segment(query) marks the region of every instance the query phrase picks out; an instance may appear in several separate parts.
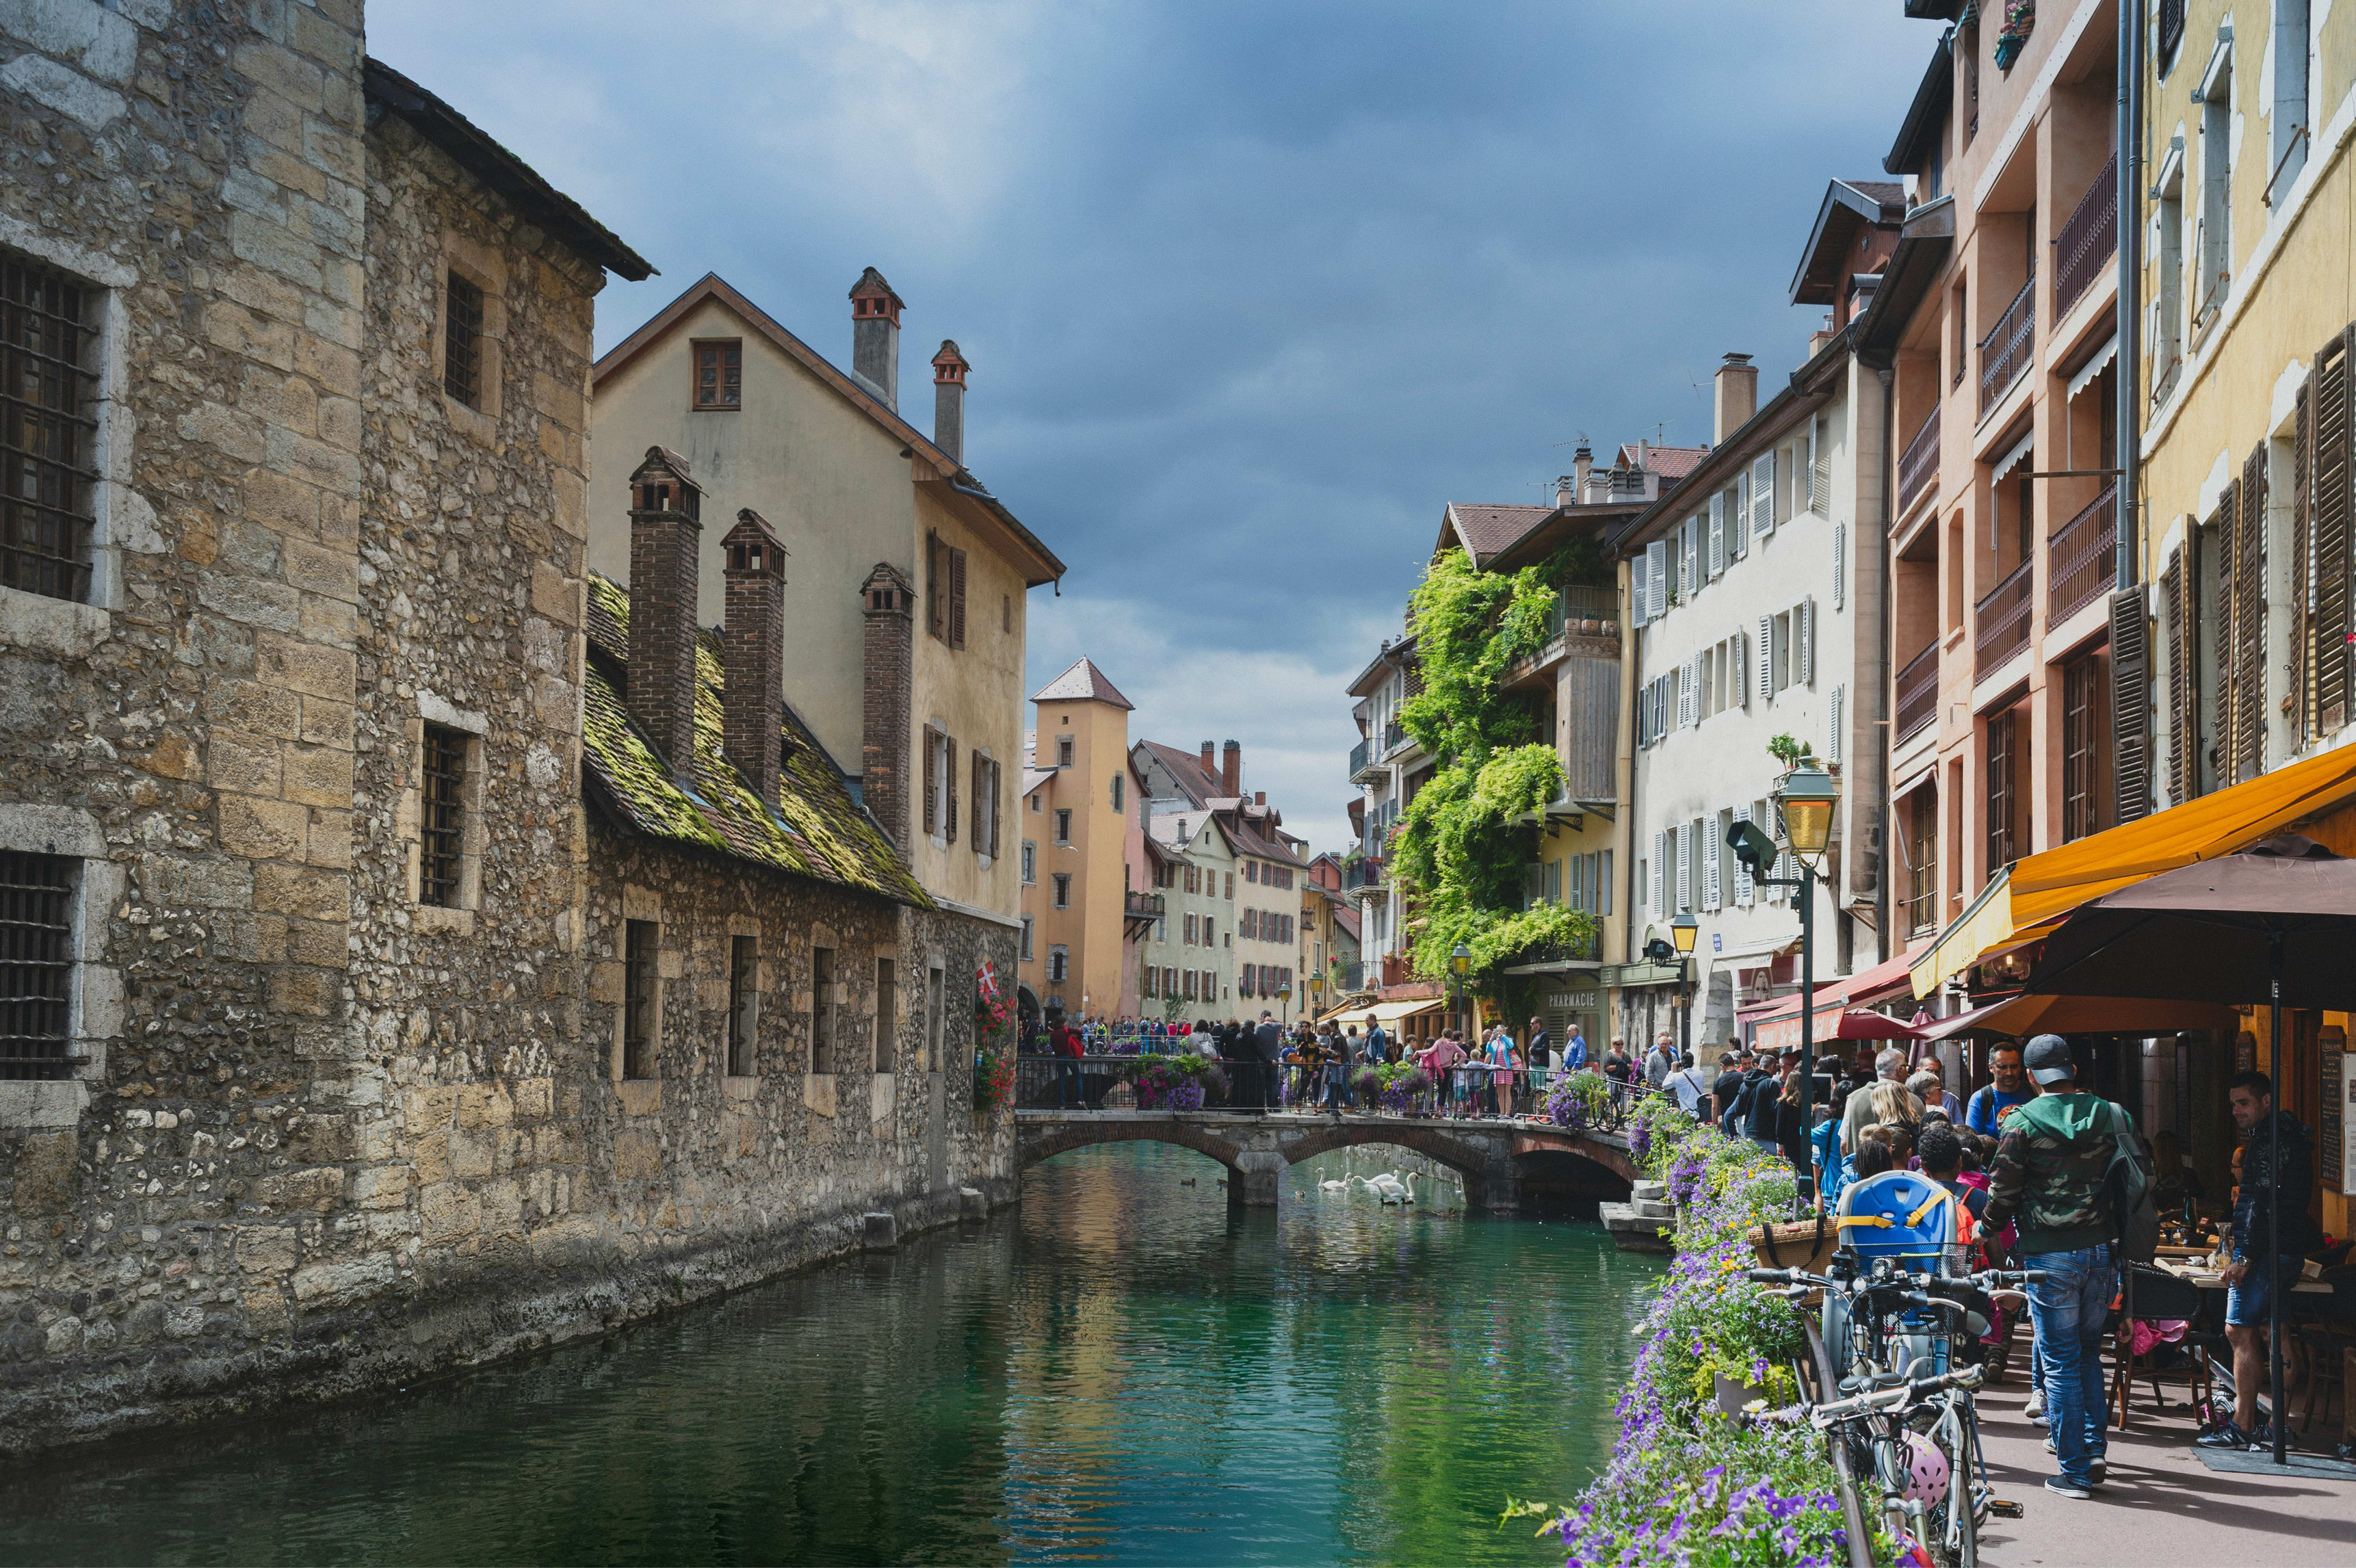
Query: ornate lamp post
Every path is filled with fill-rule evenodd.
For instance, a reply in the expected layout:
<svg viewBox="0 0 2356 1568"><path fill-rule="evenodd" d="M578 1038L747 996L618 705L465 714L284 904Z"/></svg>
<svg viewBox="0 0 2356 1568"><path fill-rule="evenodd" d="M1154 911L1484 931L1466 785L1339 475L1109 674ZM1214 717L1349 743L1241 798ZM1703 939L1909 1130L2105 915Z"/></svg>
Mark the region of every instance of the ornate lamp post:
<svg viewBox="0 0 2356 1568"><path fill-rule="evenodd" d="M1292 989L1290 979L1280 981L1277 994L1280 1006L1280 1014L1285 1023L1289 1025L1289 1003Z"/></svg>
<svg viewBox="0 0 2356 1568"><path fill-rule="evenodd" d="M1759 874L1775 859L1774 845L1753 824L1738 824L1729 832L1728 843L1751 869L1758 885L1791 887L1798 890L1802 929L1800 1115L1804 1126L1813 1126L1814 885L1821 860L1828 847L1840 785L1812 761L1804 759L1787 772L1772 795L1779 808L1785 837L1801 873L1795 878L1767 878Z"/></svg>
<svg viewBox="0 0 2356 1568"><path fill-rule="evenodd" d="M1692 1049L1692 1015L1694 1004L1690 960L1696 947L1698 931L1697 919L1689 912L1682 912L1671 921L1671 934L1675 950L1678 956L1680 969L1679 985L1685 998L1681 1050L1688 1051Z"/></svg>
<svg viewBox="0 0 2356 1568"><path fill-rule="evenodd" d="M1469 1027L1462 1017L1466 979L1469 973L1470 951L1466 944L1461 942L1454 945L1450 957L1450 967L1452 986L1457 997L1461 1026L1466 1027L1466 1033L1469 1038Z"/></svg>

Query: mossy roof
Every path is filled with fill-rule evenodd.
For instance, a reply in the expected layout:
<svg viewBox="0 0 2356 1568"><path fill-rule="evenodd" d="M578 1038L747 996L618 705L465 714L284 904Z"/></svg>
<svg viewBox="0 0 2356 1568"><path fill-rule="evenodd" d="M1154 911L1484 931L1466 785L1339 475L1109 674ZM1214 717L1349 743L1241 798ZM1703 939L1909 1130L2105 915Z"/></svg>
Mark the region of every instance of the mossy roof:
<svg viewBox="0 0 2356 1568"><path fill-rule="evenodd" d="M799 718L781 703L781 737L789 743L776 802L762 803L723 753L723 673L718 633L706 629L698 636L694 779L682 782L629 720L626 699L628 592L610 580L593 572L589 579L589 649L584 690L584 769L625 826L639 833L919 907L934 907L901 855L854 800L843 775Z"/></svg>

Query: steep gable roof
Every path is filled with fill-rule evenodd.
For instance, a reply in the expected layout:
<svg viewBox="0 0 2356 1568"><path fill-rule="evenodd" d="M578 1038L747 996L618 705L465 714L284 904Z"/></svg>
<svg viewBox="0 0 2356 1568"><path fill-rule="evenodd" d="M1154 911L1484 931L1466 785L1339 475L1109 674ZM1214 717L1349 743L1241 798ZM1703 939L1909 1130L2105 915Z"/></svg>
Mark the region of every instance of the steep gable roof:
<svg viewBox="0 0 2356 1568"><path fill-rule="evenodd" d="M723 755L723 671L716 631L698 633L694 735L697 765L692 779L680 779L631 723L626 708L628 592L594 571L589 581L589 650L584 688L584 789L623 830L922 908L935 907L889 839L852 798L843 774L788 706L782 709L781 734L789 744L776 802L762 802Z"/></svg>
<svg viewBox="0 0 2356 1568"><path fill-rule="evenodd" d="M1555 508L1542 506L1451 503L1445 507L1440 548L1445 548L1452 533L1477 568L1544 522Z"/></svg>
<svg viewBox="0 0 2356 1568"><path fill-rule="evenodd" d="M1173 780L1196 807L1203 807L1216 795L1220 785L1217 776L1202 769L1198 753L1186 752L1150 741L1137 742L1172 775Z"/></svg>
<svg viewBox="0 0 2356 1568"><path fill-rule="evenodd" d="M1033 695L1031 700L1037 704L1064 701L1098 701L1127 710L1134 710L1134 707L1088 658L1084 657Z"/></svg>

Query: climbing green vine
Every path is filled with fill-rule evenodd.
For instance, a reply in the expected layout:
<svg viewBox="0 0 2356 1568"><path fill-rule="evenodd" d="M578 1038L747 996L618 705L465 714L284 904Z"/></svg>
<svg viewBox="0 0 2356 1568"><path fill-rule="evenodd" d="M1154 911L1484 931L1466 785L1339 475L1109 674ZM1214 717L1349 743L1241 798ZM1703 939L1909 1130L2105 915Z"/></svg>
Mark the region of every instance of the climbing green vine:
<svg viewBox="0 0 2356 1568"><path fill-rule="evenodd" d="M1415 900L1414 969L1427 978L1443 978L1459 943L1471 952L1470 977L1476 989L1494 991L1503 966L1536 948L1586 940L1590 917L1555 903L1520 909L1522 869L1533 859L1535 828L1515 821L1559 795L1564 780L1558 759L1544 733L1540 704L1534 698L1503 689L1502 677L1514 660L1535 653L1545 644L1556 582L1589 563L1559 559L1510 574L1481 572L1458 550L1435 559L1411 599L1424 688L1402 707L1400 723L1440 764L1406 809L1394 846L1394 874Z"/></svg>

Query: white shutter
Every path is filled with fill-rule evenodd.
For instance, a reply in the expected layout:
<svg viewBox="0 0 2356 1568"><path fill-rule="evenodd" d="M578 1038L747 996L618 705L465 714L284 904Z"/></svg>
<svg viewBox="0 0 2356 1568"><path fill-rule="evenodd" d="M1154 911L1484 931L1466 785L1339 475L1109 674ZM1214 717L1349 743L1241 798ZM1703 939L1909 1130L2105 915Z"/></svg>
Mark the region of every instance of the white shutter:
<svg viewBox="0 0 2356 1568"><path fill-rule="evenodd" d="M1702 847L1704 878L1703 908L1706 912L1718 912L1721 908L1721 844L1706 841ZM1705 819L1714 828L1715 817Z"/></svg>
<svg viewBox="0 0 2356 1568"><path fill-rule="evenodd" d="M1846 571L1846 524L1836 523L1832 530L1833 541L1832 588L1834 607L1837 611L1845 607Z"/></svg>
<svg viewBox="0 0 2356 1568"><path fill-rule="evenodd" d="M1726 520L1726 544L1729 561L1744 558L1747 552L1747 536L1740 489L1730 485L1714 497L1714 503L1722 506Z"/></svg>
<svg viewBox="0 0 2356 1568"><path fill-rule="evenodd" d="M1714 581L1722 575L1726 566L1723 496L1712 496L1708 517L1708 576Z"/></svg>
<svg viewBox="0 0 2356 1568"><path fill-rule="evenodd" d="M1684 912L1691 886L1693 837L1689 825L1681 823L1675 829L1676 844L1676 887L1671 912Z"/></svg>
<svg viewBox="0 0 2356 1568"><path fill-rule="evenodd" d="M1835 686L1830 696L1826 754L1827 762L1837 764L1843 761L1845 687Z"/></svg>
<svg viewBox="0 0 2356 1568"><path fill-rule="evenodd" d="M1652 890L1652 905L1656 912L1665 909L1668 869L1668 834L1665 831L1656 831L1654 839Z"/></svg>
<svg viewBox="0 0 2356 1568"><path fill-rule="evenodd" d="M1815 509L1829 518L1831 515L1829 430L1823 416L1819 415L1811 423L1811 451L1813 475L1813 492L1815 501Z"/></svg>
<svg viewBox="0 0 2356 1568"><path fill-rule="evenodd" d="M1650 596L1650 617L1657 621L1664 614L1666 605L1666 541L1655 540L1646 546L1644 566Z"/></svg>
<svg viewBox="0 0 2356 1568"><path fill-rule="evenodd" d="M1750 705L1751 684L1748 678L1747 643L1746 635L1739 626L1730 635L1727 645L1730 668L1730 688L1737 705L1746 709Z"/></svg>
<svg viewBox="0 0 2356 1568"><path fill-rule="evenodd" d="M1651 623L1648 585L1644 560L1640 557L1633 560L1630 576L1629 601L1630 620L1634 627L1641 628Z"/></svg>
<svg viewBox="0 0 2356 1568"><path fill-rule="evenodd" d="M1803 462L1800 474L1795 476L1795 486L1801 493L1802 500L1795 504L1795 510L1817 511L1825 509L1815 485L1815 467L1817 434L1815 425L1812 420L1801 454Z"/></svg>
<svg viewBox="0 0 2356 1568"><path fill-rule="evenodd" d="M1803 600L1797 608L1798 668L1796 684L1813 685L1815 649L1813 600L1812 596Z"/></svg>
<svg viewBox="0 0 2356 1568"><path fill-rule="evenodd" d="M1762 616L1759 623L1758 669L1758 692L1762 702L1772 700L1773 695L1772 655L1772 617Z"/></svg>
<svg viewBox="0 0 2356 1568"><path fill-rule="evenodd" d="M1751 464L1750 476L1751 504L1753 531L1762 535L1772 531L1775 528L1774 481L1775 458L1772 451L1762 454Z"/></svg>
<svg viewBox="0 0 2356 1568"><path fill-rule="evenodd" d="M1735 861L1735 880L1734 902L1739 907L1748 908L1754 904L1756 890L1748 865L1737 858ZM1733 808L1734 820L1740 824L1748 824L1752 816L1749 805L1740 805Z"/></svg>
<svg viewBox="0 0 2356 1568"><path fill-rule="evenodd" d="M1607 917L1612 913L1612 850L1606 848L1596 855L1596 901L1595 913Z"/></svg>
<svg viewBox="0 0 2356 1568"><path fill-rule="evenodd" d="M1697 515L1686 522L1683 530L1686 541L1687 577L1686 602L1690 603L1705 581L1705 564L1702 554L1702 532L1700 517Z"/></svg>

